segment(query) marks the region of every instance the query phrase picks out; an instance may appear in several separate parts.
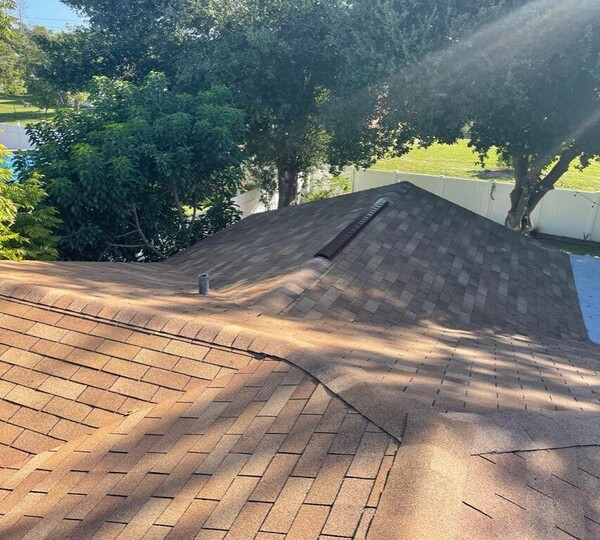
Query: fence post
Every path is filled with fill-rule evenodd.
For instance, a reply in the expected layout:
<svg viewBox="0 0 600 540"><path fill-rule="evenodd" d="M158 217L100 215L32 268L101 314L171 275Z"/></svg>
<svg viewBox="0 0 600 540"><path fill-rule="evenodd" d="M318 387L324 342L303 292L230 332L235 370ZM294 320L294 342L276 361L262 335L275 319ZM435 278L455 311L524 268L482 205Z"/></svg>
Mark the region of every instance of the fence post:
<svg viewBox="0 0 600 540"><path fill-rule="evenodd" d="M489 192L485 206L485 210L484 217L488 218L489 219L491 203L492 199L492 191L494 188L494 182L492 181L488 181Z"/></svg>
<svg viewBox="0 0 600 540"><path fill-rule="evenodd" d="M446 198L444 197L445 191L445 176L441 175L443 176L440 176L440 191L439 196L443 198Z"/></svg>
<svg viewBox="0 0 600 540"><path fill-rule="evenodd" d="M596 204L592 210L589 223L589 235L588 240L596 240L594 237L594 233L598 217L600 202L600 192L596 192L594 198Z"/></svg>

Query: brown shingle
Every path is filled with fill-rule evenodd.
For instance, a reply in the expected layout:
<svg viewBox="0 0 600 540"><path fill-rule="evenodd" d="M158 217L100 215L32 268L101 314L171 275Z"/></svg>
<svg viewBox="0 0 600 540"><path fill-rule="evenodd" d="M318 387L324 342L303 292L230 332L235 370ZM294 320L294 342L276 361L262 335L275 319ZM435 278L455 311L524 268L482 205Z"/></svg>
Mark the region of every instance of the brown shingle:
<svg viewBox="0 0 600 540"><path fill-rule="evenodd" d="M143 381L170 388L179 390L183 390L190 381L190 377L186 375L176 373L162 369L150 368L142 378Z"/></svg>
<svg viewBox="0 0 600 540"><path fill-rule="evenodd" d="M21 427L13 425L3 423L0 428L0 443L4 445L11 445L24 430Z"/></svg>
<svg viewBox="0 0 600 540"><path fill-rule="evenodd" d="M55 377L49 377L40 385L39 389L48 393L69 399L76 400L86 388L87 386Z"/></svg>
<svg viewBox="0 0 600 540"><path fill-rule="evenodd" d="M150 350L144 347L134 358L135 362L165 369L172 369L177 364L179 357L154 350Z"/></svg>
<svg viewBox="0 0 600 540"><path fill-rule="evenodd" d="M71 352L67 358L67 360L80 365L96 369L102 369L106 363L110 360L110 357L99 353L77 349L76 349Z"/></svg>
<svg viewBox="0 0 600 540"><path fill-rule="evenodd" d="M132 360L141 351L140 347L129 345L120 341L113 341L106 339L96 349L97 352L111 356L114 356L128 360Z"/></svg>
<svg viewBox="0 0 600 540"><path fill-rule="evenodd" d="M22 407L11 417L10 422L18 426L45 434L47 434L56 424L59 420L58 417L38 411Z"/></svg>
<svg viewBox="0 0 600 540"><path fill-rule="evenodd" d="M323 529L323 533L338 536L353 537L367 502L373 486L373 482L369 480L346 478L343 483L333 505L331 512Z"/></svg>
<svg viewBox="0 0 600 540"><path fill-rule="evenodd" d="M51 341L59 341L67 334L66 330L52 326L46 324L36 323L27 331L27 334L33 336Z"/></svg>
<svg viewBox="0 0 600 540"><path fill-rule="evenodd" d="M210 528L226 530L232 526L256 485L258 479L250 477L237 477L225 496L216 507L205 524L206 528Z"/></svg>
<svg viewBox="0 0 600 540"><path fill-rule="evenodd" d="M196 360L202 360L207 354L209 350L208 348L203 346L187 343L180 341L173 340L165 347L164 352L172 355L184 357Z"/></svg>
<svg viewBox="0 0 600 540"><path fill-rule="evenodd" d="M17 348L10 348L3 353L0 358L3 362L33 369L42 358L42 356ZM0 338L0 339L4 340L5 336L4 333ZM12 347L16 347L15 345L9 344Z"/></svg>
<svg viewBox="0 0 600 540"><path fill-rule="evenodd" d="M229 540L240 540L248 538L255 538L266 516L271 508L270 504L265 503L247 502L242 509L230 529L226 534L225 538Z"/></svg>
<svg viewBox="0 0 600 540"><path fill-rule="evenodd" d="M43 452L57 446L61 443L61 440L37 433L31 431L25 430L12 442L12 446L18 450L22 450L29 453L36 454Z"/></svg>
<svg viewBox="0 0 600 540"><path fill-rule="evenodd" d="M85 417L93 410L87 405L63 398L64 397L54 396L44 408L45 412L64 418L77 422L82 422Z"/></svg>
<svg viewBox="0 0 600 540"><path fill-rule="evenodd" d="M9 393L4 396L6 400L17 404L26 406L32 409L40 410L49 402L52 397L51 395L21 386L16 386Z"/></svg>
<svg viewBox="0 0 600 540"><path fill-rule="evenodd" d="M102 369L103 371L136 380L141 379L148 370L149 368L146 366L117 358L111 358Z"/></svg>
<svg viewBox="0 0 600 540"><path fill-rule="evenodd" d="M328 455L325 460L308 494L305 502L309 504L319 504L332 505L336 498L352 459L350 456L340 455Z"/></svg>
<svg viewBox="0 0 600 540"><path fill-rule="evenodd" d="M309 540L319 538L322 529L328 516L330 510L327 506L302 505L286 537L288 540Z"/></svg>
<svg viewBox="0 0 600 540"><path fill-rule="evenodd" d="M269 466L251 496L251 500L261 502L269 502L274 503L279 495L288 478L291 474L298 459L298 456L290 454L277 454L272 460Z"/></svg>
<svg viewBox="0 0 600 540"><path fill-rule="evenodd" d="M287 481L284 487L268 515L261 529L267 532L287 533L295 519L298 512L312 484L312 479L290 477Z"/></svg>

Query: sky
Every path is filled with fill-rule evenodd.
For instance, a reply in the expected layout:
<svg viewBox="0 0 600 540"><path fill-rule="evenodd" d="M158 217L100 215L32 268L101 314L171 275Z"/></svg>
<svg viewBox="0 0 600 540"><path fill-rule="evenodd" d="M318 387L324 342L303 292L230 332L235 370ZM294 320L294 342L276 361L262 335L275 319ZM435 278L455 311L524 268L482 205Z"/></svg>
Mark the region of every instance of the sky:
<svg viewBox="0 0 600 540"><path fill-rule="evenodd" d="M42 25L54 30L63 30L67 24L74 25L78 24L81 20L75 12L58 0L25 0L22 2L25 6L25 23L30 26L37 25Z"/></svg>

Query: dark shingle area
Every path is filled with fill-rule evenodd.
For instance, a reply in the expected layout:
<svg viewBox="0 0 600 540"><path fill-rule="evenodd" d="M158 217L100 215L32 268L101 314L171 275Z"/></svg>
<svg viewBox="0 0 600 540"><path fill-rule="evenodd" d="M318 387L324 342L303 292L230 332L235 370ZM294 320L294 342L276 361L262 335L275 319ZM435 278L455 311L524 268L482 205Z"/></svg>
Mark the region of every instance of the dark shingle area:
<svg viewBox="0 0 600 540"><path fill-rule="evenodd" d="M378 195L391 191L404 191L399 185L367 191L251 216L230 228L169 259L167 265L195 277L200 272L210 272L211 282L216 289L241 287L248 283L252 284L271 278L281 278L309 260L347 226L378 199Z"/></svg>
<svg viewBox="0 0 600 540"><path fill-rule="evenodd" d="M389 326L407 326L424 319L471 330L489 329L501 332L584 338L587 334L581 313L568 256L559 252L546 249L539 244L420 189L405 186L393 205L386 208L334 259L331 267L316 284L299 296L296 302L287 308L286 315L311 319L335 319Z"/></svg>

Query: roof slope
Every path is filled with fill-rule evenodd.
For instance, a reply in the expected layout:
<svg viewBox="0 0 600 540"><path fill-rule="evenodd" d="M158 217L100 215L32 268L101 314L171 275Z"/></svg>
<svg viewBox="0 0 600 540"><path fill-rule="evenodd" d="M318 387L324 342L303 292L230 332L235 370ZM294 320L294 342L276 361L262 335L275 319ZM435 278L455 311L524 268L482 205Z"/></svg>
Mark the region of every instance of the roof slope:
<svg viewBox="0 0 600 540"><path fill-rule="evenodd" d="M600 447L600 348L587 340L568 258L406 183L251 217L162 264L38 263L0 263L0 530L9 538L99 537L122 538L372 538L495 538L507 529L524 538L596 536L596 448ZM330 260L314 257L383 197L387 204ZM211 272L213 291L208 299L196 295L196 273Z"/></svg>
<svg viewBox="0 0 600 540"><path fill-rule="evenodd" d="M239 372L215 379L209 385L130 416L126 420L39 456L31 466L2 475L0 482L0 531L3 537L45 537L90 538L94 535L129 538L193 538L202 531L214 538L251 538L275 534L304 540L322 533L340 538L364 538L398 446L390 437L300 370L282 361L268 360L254 361Z"/></svg>
<svg viewBox="0 0 600 540"><path fill-rule="evenodd" d="M410 326L421 320L439 322L454 328L495 330L506 333L581 338L587 337L568 255L553 250L408 183L403 183L252 216L160 264L44 263L0 263L0 271L26 284L40 282L48 287L109 300L125 298L135 304L173 312L231 313L226 318L253 318L247 308L280 316L364 322L387 326ZM389 203L331 262L315 259L315 255L382 196ZM201 300L197 295L197 276L201 271L210 273L212 296Z"/></svg>
<svg viewBox="0 0 600 540"><path fill-rule="evenodd" d="M408 326L418 320L427 319L459 328L496 330L507 333L537 334L584 338L587 334L581 312L568 256L558 251L546 249L539 244L427 192L406 184L394 186L395 197L389 197L390 203L333 262L326 274L285 310L290 316L312 318L332 318L391 326Z"/></svg>
<svg viewBox="0 0 600 540"><path fill-rule="evenodd" d="M459 528L461 538L474 540L482 537L539 538L600 538L600 446L474 456L469 459L469 469L465 487L463 508Z"/></svg>
<svg viewBox="0 0 600 540"><path fill-rule="evenodd" d="M429 415L416 414L409 417L406 433L389 474L388 482L370 531L374 538L389 539L398 537L391 527L401 527L406 538L450 538L471 539L522 538L526 539L569 538L597 538L600 531L600 439L597 432L591 440L584 433L584 425L571 416L547 415L546 420L556 424L556 430L551 429L527 441L511 436L535 424L524 415L513 416L510 422L503 425L504 433L489 439L489 427L495 422L494 415L480 416L474 424L461 422L461 415ZM565 437L570 424L582 433ZM481 443L481 435L488 438L486 451L477 448ZM596 413L586 421L596 423L599 419ZM498 453L493 450L506 445L508 439L509 445Z"/></svg>
<svg viewBox="0 0 600 540"><path fill-rule="evenodd" d="M253 285L258 282L271 280L283 277L309 260L359 214L371 205L375 194L368 192L361 192L305 205L295 206L276 211L252 215L231 227L201 242L187 251L179 253L167 261L167 265L195 278L201 272L210 272L213 289L225 290Z"/></svg>
<svg viewBox="0 0 600 540"><path fill-rule="evenodd" d="M205 386L206 382L247 365L251 356L191 343L186 340L152 335L146 331L110 324L8 300L0 300L0 461L5 467L21 462L26 458L93 431L101 426L112 423L135 409L177 397L191 388Z"/></svg>

